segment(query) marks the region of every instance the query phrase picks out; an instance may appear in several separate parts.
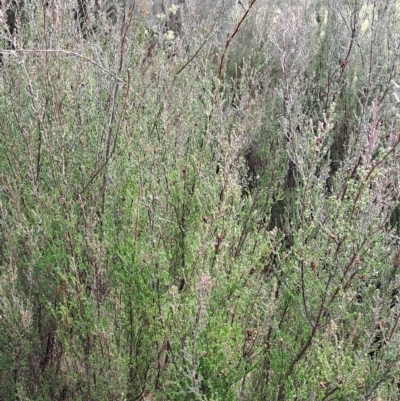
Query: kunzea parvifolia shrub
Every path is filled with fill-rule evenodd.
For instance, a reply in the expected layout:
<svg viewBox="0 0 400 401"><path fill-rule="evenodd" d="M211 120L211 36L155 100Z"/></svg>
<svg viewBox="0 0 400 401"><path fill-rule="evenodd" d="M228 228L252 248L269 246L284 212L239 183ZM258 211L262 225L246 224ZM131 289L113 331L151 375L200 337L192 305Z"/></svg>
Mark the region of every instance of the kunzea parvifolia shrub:
<svg viewBox="0 0 400 401"><path fill-rule="evenodd" d="M103 3L88 16L87 27L97 27L84 36L74 13L78 4L53 3L34 7L14 35L14 49L4 46L0 88L0 396L1 400L29 399L58 400L94 399L161 400L219 400L398 399L398 228L394 211L398 203L398 84L398 9L395 1L373 2L353 0L346 2L239 3L215 2L209 14L196 2L182 4L180 32L168 33L173 4L162 3L155 17L144 1L125 9L116 4L117 22L107 19ZM149 21L155 21L156 29L150 33ZM155 35L159 41L149 53Z"/></svg>
<svg viewBox="0 0 400 401"><path fill-rule="evenodd" d="M274 39L281 63L281 77L274 91L281 101L279 116L282 132L287 138L287 149L291 164L295 166L294 185L283 194L282 229L290 239L284 258L285 262L280 264L280 317L268 333L269 349L265 356L264 368L267 373L257 378L257 384L263 386L268 397L282 399L342 396L366 399L379 395L384 398L396 399L398 381L396 339L398 321L397 292L398 240L389 221L398 202L397 148L400 141L397 132L398 119L397 96L398 63L397 36L387 26L396 27L398 14L396 3L372 4L352 2L341 8L338 4L321 6L307 12L297 9L280 14ZM307 368L311 354L320 370L313 386ZM294 323L296 318L309 322L304 326ZM286 324L299 329L291 332ZM276 332L274 347L270 339ZM267 157L260 165L269 165ZM386 46L380 44L384 37Z"/></svg>

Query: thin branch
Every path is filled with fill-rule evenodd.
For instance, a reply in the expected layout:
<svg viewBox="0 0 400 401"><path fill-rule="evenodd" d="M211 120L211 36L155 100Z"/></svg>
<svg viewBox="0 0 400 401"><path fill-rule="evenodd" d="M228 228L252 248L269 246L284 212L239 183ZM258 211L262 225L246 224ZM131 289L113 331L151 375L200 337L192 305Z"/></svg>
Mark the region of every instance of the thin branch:
<svg viewBox="0 0 400 401"><path fill-rule="evenodd" d="M219 71L218 75L218 79L221 80L223 66L226 54L230 45L232 41L238 33L242 25L247 18L248 15L257 0L252 0L248 8L236 26L233 32L226 42L225 47L220 59Z"/></svg>

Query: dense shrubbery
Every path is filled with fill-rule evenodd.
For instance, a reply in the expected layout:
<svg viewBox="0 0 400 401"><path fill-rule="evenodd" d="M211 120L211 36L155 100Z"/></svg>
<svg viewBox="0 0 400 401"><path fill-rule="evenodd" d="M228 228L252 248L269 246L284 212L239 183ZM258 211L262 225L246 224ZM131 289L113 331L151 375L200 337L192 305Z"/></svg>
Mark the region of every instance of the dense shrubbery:
<svg viewBox="0 0 400 401"><path fill-rule="evenodd" d="M150 35L146 25L145 4L128 10L115 26L98 16L96 32L83 38L72 15L73 4L55 3L30 8L10 50L4 40L0 88L0 399L5 400L395 400L399 398L398 266L399 137L399 12L395 1L317 1L300 5L265 4L262 0L227 10L221 2L208 19L197 18L190 8L185 9L179 35L164 29ZM251 161L251 175L247 172L246 159Z"/></svg>

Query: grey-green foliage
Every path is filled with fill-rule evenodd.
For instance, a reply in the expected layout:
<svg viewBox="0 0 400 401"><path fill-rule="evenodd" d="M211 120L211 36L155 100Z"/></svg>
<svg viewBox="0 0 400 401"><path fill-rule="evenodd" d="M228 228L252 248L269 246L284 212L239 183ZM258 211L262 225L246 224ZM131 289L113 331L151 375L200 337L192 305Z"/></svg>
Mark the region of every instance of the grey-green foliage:
<svg viewBox="0 0 400 401"><path fill-rule="evenodd" d="M82 39L72 13L53 14L49 8L35 10L15 40L29 50L7 51L2 70L0 96L0 399L53 400L231 400L398 399L398 307L393 300L398 283L397 234L388 223L398 202L398 52L396 31L398 12L394 2L370 3L353 0L345 2L258 3L239 28L246 6L217 3L210 19L185 8L180 42L176 36L172 53L164 43L149 52L148 15L135 14L128 23L101 30ZM259 157L250 190L243 190L248 185L244 153L251 146Z"/></svg>

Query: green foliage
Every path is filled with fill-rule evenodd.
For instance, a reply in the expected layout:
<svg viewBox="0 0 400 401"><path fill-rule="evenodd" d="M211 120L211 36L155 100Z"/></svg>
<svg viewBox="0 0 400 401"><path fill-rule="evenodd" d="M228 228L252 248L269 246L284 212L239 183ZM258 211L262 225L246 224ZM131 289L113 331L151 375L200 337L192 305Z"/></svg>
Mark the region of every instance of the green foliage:
<svg viewBox="0 0 400 401"><path fill-rule="evenodd" d="M146 31L146 7L129 10L115 25L98 15L94 34L80 33L72 16L51 4L30 9L14 38L14 49L2 49L0 96L0 400L283 400L395 400L399 399L398 268L399 139L398 92L398 7L395 1L373 2L353 0L338 4L326 1L296 4L249 4L225 9L216 4L216 19L198 21L189 7L182 10L181 37L161 30L153 36Z"/></svg>

